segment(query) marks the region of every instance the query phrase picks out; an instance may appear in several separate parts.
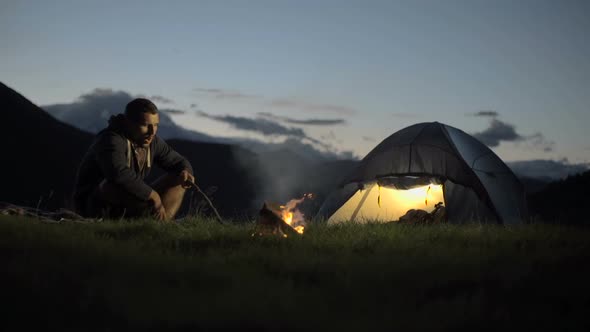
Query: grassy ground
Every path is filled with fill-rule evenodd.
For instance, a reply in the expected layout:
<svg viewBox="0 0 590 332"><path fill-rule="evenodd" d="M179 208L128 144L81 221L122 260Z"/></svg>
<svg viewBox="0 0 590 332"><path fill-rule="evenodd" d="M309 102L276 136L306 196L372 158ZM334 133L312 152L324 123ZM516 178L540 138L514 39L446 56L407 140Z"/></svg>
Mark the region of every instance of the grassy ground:
<svg viewBox="0 0 590 332"><path fill-rule="evenodd" d="M253 238L251 225L221 226L211 221L195 219L180 225L161 225L152 221L134 222L107 222L88 225L68 223L48 224L29 219L0 216L0 258L3 264L0 280L3 286L3 324L38 325L70 330L171 329L220 328L224 329L343 330L530 330L534 329L585 330L590 329L590 230L543 225L512 227L470 225L456 226L351 225L334 227L319 225L310 227L304 235L285 238Z"/></svg>

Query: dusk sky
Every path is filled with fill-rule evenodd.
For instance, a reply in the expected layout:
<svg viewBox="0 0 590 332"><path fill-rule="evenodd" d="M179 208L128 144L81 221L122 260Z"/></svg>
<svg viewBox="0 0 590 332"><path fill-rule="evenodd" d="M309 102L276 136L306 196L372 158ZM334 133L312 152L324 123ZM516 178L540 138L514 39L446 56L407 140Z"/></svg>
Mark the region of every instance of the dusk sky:
<svg viewBox="0 0 590 332"><path fill-rule="evenodd" d="M586 131L590 120L590 1L499 0L367 1L128 1L0 1L0 80L40 106L74 102L83 94L123 91L133 95L154 96L157 107L183 111L171 116L179 125L215 136L255 138L276 143L288 137L279 133L237 129L234 120L259 119L288 128L301 128L310 139L306 142L338 152L351 151L361 159L380 141L400 129L417 122L440 121L478 136L506 161L567 158L570 163L590 163L590 140Z"/></svg>

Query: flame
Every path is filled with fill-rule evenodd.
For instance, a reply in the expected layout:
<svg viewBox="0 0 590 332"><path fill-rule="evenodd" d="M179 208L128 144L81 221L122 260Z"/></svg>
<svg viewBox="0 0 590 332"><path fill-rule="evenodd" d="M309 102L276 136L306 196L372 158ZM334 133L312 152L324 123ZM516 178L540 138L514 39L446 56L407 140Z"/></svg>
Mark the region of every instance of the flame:
<svg viewBox="0 0 590 332"><path fill-rule="evenodd" d="M291 225L293 217L293 213L292 212L284 211L282 213L282 218L287 224Z"/></svg>
<svg viewBox="0 0 590 332"><path fill-rule="evenodd" d="M285 205L281 205L281 218L292 228L299 234L303 234L305 228L305 224L304 215L295 207L306 199L313 199L313 193L307 193L309 194L304 194L302 198L289 200Z"/></svg>

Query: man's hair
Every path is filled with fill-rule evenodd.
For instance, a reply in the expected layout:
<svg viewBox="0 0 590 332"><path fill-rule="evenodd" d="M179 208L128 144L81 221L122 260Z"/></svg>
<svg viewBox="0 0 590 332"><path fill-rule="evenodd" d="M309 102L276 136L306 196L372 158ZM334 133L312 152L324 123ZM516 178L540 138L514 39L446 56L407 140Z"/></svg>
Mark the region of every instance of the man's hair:
<svg viewBox="0 0 590 332"><path fill-rule="evenodd" d="M144 113L157 114L158 110L155 104L153 104L150 100L143 98L136 98L127 104L125 109L125 113L126 117L132 120L138 120L143 112Z"/></svg>

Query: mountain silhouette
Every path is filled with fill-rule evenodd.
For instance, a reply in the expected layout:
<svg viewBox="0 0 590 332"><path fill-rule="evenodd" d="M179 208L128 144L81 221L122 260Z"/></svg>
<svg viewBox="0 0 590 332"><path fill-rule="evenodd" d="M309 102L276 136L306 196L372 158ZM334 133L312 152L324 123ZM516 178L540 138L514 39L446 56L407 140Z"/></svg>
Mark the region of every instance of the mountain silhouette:
<svg viewBox="0 0 590 332"><path fill-rule="evenodd" d="M569 176L565 179L553 182L548 184L540 191L530 194L528 200L531 214L537 221L564 224L590 226L590 212L586 206L590 199L590 193L588 189L590 186L590 170L583 173Z"/></svg>
<svg viewBox="0 0 590 332"><path fill-rule="evenodd" d="M70 206L69 196L75 181L75 172L84 152L93 139L92 135L55 119L15 91L0 82L0 107L3 119L0 123L0 138L4 143L0 193L0 201L4 201L34 207L38 205L50 208Z"/></svg>

